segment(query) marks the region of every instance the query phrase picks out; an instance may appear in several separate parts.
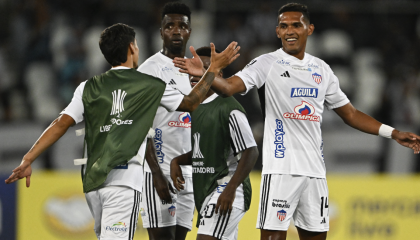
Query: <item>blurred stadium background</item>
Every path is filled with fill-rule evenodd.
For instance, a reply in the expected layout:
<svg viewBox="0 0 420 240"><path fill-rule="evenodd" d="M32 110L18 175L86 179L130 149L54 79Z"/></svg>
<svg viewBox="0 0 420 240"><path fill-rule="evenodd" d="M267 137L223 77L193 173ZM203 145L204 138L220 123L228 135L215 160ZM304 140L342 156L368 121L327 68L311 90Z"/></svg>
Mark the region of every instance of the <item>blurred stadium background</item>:
<svg viewBox="0 0 420 240"><path fill-rule="evenodd" d="M98 47L99 35L104 28L119 22L135 27L141 62L162 48L159 32L161 7L168 1L158 0L88 0L80 1L60 0L0 0L0 180L0 240L57 239L94 239L93 222L82 193L79 168L72 165L74 160L82 155L82 139L73 132L84 125L76 126L35 162L31 188L26 189L23 183L7 185L3 182L45 128L71 100L73 92L80 82L109 69ZM309 38L307 52L327 61L340 80L341 87L357 108L398 129L420 133L420 0L299 0L308 5L316 32ZM420 179L417 175L420 170L420 157L390 140L360 133L343 124L333 111L325 111L323 126L324 148L330 191L330 226L329 239L420 239ZM192 10L192 33L189 44L197 48L214 42L218 49L224 49L230 41L238 41L241 46L241 57L225 70L225 78L241 69L256 56L278 49L281 45L275 34L277 9L288 1L271 1L185 0ZM254 194L252 208L240 225L239 239L259 239L259 231L255 229L261 164L260 159L252 175ZM256 140L262 146L263 121L256 90L244 97L236 96L246 109ZM146 234L140 222L135 239L146 239ZM288 239L298 239L295 231L292 227ZM189 235L189 239L195 239L196 229Z"/></svg>

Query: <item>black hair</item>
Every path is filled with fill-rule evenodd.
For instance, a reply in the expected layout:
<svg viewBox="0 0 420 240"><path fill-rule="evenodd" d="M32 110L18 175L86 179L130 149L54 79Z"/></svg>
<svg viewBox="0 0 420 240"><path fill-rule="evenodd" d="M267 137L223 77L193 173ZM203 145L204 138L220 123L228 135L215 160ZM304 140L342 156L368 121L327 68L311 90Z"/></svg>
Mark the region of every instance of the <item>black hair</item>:
<svg viewBox="0 0 420 240"><path fill-rule="evenodd" d="M297 3L290 3L283 5L278 11L278 16L283 13L286 12L301 12L303 15L305 17L310 24L310 15L307 6L303 4Z"/></svg>
<svg viewBox="0 0 420 240"><path fill-rule="evenodd" d="M191 22L191 13L190 9L186 4L179 2L170 2L165 4L162 10L162 11L161 15L162 21L166 14L181 14L187 16L189 22Z"/></svg>
<svg viewBox="0 0 420 240"><path fill-rule="evenodd" d="M127 61L127 53L130 43L134 43L135 39L135 32L133 28L127 25L121 23L117 23L107 28L102 32L100 37L99 44L101 51L108 63L109 63L113 66L118 66Z"/></svg>
<svg viewBox="0 0 420 240"><path fill-rule="evenodd" d="M206 47L201 47L197 49L196 50L197 55L202 56L212 57L211 56L211 47L210 47L204 46ZM217 49L215 49L216 53L222 53Z"/></svg>

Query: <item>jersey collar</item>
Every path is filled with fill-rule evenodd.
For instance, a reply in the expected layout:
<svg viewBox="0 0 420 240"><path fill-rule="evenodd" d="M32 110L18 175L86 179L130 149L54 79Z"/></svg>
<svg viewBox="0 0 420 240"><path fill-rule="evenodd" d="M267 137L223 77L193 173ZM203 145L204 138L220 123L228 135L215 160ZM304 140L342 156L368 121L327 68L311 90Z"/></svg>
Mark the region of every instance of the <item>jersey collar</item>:
<svg viewBox="0 0 420 240"><path fill-rule="evenodd" d="M211 102L219 96L215 93L213 94L206 99L200 104L203 104L210 103Z"/></svg>
<svg viewBox="0 0 420 240"><path fill-rule="evenodd" d="M122 66L116 66L118 67L114 67L109 70L117 70L126 69L130 69L130 68Z"/></svg>

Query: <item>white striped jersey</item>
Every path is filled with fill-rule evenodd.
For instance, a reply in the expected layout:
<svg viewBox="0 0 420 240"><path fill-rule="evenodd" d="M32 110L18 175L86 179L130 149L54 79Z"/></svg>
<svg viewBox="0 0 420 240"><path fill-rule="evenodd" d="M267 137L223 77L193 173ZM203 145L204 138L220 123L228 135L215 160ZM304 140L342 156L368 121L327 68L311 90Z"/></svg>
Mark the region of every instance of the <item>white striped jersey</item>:
<svg viewBox="0 0 420 240"><path fill-rule="evenodd" d="M252 131L246 116L244 113L238 110L234 110L230 113L229 120L229 125L231 141L231 148L229 156L227 159L227 163L229 167L229 176L232 176L236 170L238 165L238 161L241 157L241 153L245 150L252 147L257 146L257 145L253 136ZM235 200L239 200L234 202L233 206L239 209L244 210L244 201L243 188L241 183L236 192ZM218 191L218 188L222 187L226 187L226 183L225 185L220 185L214 192L213 199L208 203L216 203L218 198L216 196L220 195L222 191ZM205 100L204 100L202 104L205 104L210 102L219 96L217 94L213 94Z"/></svg>
<svg viewBox="0 0 420 240"><path fill-rule="evenodd" d="M175 111L169 112L163 107L159 106L153 124L156 134L154 139L158 160L163 173L168 176L170 175L170 162L174 158L190 151L191 149L191 144L190 140L191 136L191 117L189 112L181 112ZM180 73L178 68L174 67L172 59L159 52L149 58L142 64L138 67L138 71L161 79L166 82L167 87L183 94L177 106L178 107L184 95L188 95L191 90L190 82L187 74ZM181 166L184 176L192 176L192 166ZM151 171L146 161L144 170L151 173Z"/></svg>
<svg viewBox="0 0 420 240"><path fill-rule="evenodd" d="M323 143L321 133L322 114L324 110L324 105L330 109L341 107L350 102L347 97L340 89L338 80L328 65L320 59L306 53L302 60L295 58L280 49L274 52L262 55L253 60L241 71L235 75L242 79L247 89L245 95L252 87L258 87L263 111L265 118L265 124L263 146L263 174L290 174L307 176L319 178L325 178L326 170L323 155Z"/></svg>

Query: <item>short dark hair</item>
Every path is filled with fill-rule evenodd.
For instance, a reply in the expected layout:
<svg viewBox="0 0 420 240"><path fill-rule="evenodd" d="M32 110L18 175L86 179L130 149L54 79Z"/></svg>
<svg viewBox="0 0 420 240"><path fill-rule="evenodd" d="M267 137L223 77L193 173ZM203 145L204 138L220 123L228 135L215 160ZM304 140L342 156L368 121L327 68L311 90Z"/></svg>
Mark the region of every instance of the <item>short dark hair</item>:
<svg viewBox="0 0 420 240"><path fill-rule="evenodd" d="M161 18L163 21L164 16L167 14L181 14L187 16L189 22L191 22L191 13L190 9L186 4L179 2L170 2L165 4L162 10Z"/></svg>
<svg viewBox="0 0 420 240"><path fill-rule="evenodd" d="M303 15L305 17L310 24L310 15L307 6L303 4L297 3L290 3L283 5L278 11L278 16L283 13L286 12L301 12Z"/></svg>
<svg viewBox="0 0 420 240"><path fill-rule="evenodd" d="M205 47L201 47L197 49L196 50L197 55L202 56L212 57L211 56L211 47L203 46ZM216 48L216 53L220 53L222 52L217 49Z"/></svg>
<svg viewBox="0 0 420 240"><path fill-rule="evenodd" d="M126 62L127 60L127 53L130 43L134 43L135 39L135 32L133 28L127 25L121 23L117 23L105 29L101 34L99 44L101 50L105 58L112 66L116 66Z"/></svg>

